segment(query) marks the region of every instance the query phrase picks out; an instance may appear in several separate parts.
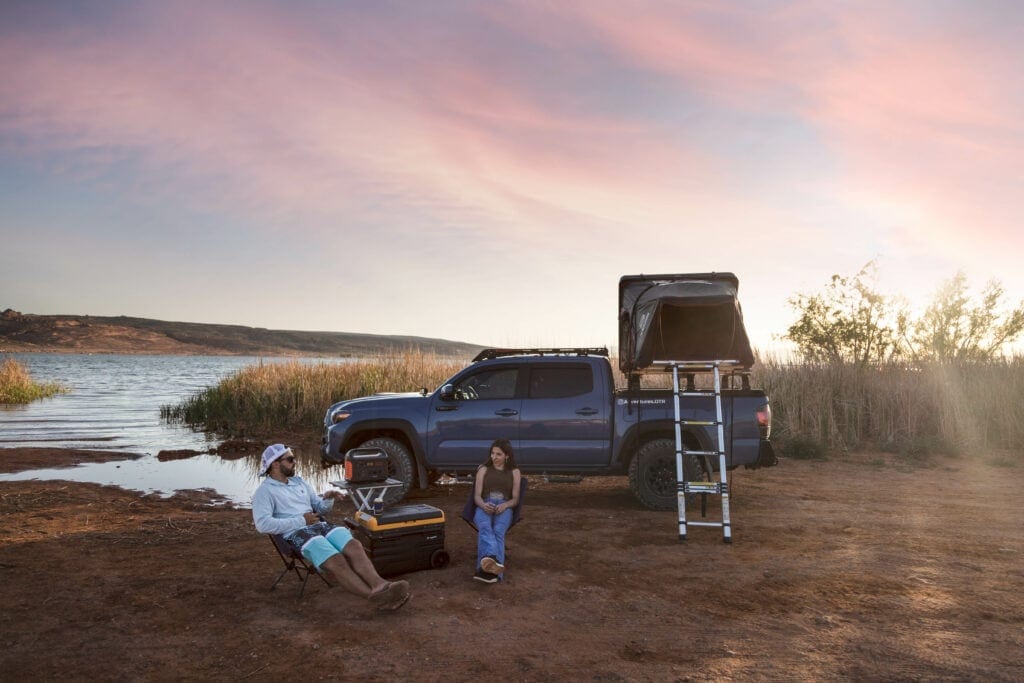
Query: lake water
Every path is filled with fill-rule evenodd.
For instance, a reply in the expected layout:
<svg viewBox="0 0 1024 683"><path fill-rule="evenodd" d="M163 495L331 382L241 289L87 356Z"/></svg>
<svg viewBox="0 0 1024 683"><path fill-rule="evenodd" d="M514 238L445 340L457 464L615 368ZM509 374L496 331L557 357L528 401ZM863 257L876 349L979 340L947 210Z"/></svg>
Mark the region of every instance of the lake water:
<svg viewBox="0 0 1024 683"><path fill-rule="evenodd" d="M253 457L230 461L208 454L177 461L160 462L155 455L162 450L190 449L206 453L220 443L212 435L160 422L160 406L176 403L248 365L286 361L294 359L211 356L94 355L61 354L1 354L0 361L10 356L26 367L35 381L57 382L70 388L71 392L21 406L0 405L0 449L24 446L118 451L144 454L139 459L81 465L76 467L0 474L0 481L36 479L78 481L111 484L135 490L170 495L179 490L210 488L236 504L249 505L252 492L259 483ZM302 362L347 362L343 359L302 359ZM316 486L327 476L317 471L317 477L305 477Z"/></svg>

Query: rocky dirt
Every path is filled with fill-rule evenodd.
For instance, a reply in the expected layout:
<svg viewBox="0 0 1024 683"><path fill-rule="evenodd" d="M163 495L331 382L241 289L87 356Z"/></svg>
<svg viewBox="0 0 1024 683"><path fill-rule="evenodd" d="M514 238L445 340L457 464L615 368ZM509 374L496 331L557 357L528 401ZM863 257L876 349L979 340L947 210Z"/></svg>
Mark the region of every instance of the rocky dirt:
<svg viewBox="0 0 1024 683"><path fill-rule="evenodd" d="M735 472L734 544L723 544L718 529L693 529L686 543L677 542L674 514L645 511L635 502L622 478L589 479L579 483L551 483L533 476L522 523L510 534L507 582L488 586L471 580L475 536L457 516L467 491L464 485L426 490L414 498L445 510L451 567L405 575L415 592L412 601L396 614L376 614L363 601L315 581L299 600L299 582L289 575L274 592L268 589L282 566L268 539L254 532L249 511L207 506L202 491L161 499L109 487L61 482L0 482L0 580L0 670L5 680L109 680L162 679L530 680L957 680L1016 681L1024 679L1024 514L1019 498L1024 476L1020 458L960 457L913 464L885 454L861 454L820 462L784 460L776 469ZM0 451L0 462L19 460L18 470L44 454ZM63 453L67 461L91 456Z"/></svg>

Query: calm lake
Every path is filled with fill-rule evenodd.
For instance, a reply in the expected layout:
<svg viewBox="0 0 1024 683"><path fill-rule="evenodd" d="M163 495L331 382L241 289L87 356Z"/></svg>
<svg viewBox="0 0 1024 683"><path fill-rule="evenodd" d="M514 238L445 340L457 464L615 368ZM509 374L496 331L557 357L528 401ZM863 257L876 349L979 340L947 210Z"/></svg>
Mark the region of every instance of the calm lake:
<svg viewBox="0 0 1024 683"><path fill-rule="evenodd" d="M229 461L209 454L176 461L160 462L155 455L162 450L191 449L205 453L219 444L211 435L178 425L163 424L160 419L160 406L176 403L250 364L284 362L295 359L224 356L173 356L33 354L0 354L0 359L12 357L25 366L36 381L54 381L70 388L70 393L20 406L0 405L0 449L25 446L119 451L145 454L137 459L0 475L0 481L36 479L91 482L168 495L178 490L210 488L236 504L249 505L251 494L259 482L251 458ZM316 486L326 484L327 475L308 476L300 469L299 473ZM347 359L301 359L301 362L347 362Z"/></svg>

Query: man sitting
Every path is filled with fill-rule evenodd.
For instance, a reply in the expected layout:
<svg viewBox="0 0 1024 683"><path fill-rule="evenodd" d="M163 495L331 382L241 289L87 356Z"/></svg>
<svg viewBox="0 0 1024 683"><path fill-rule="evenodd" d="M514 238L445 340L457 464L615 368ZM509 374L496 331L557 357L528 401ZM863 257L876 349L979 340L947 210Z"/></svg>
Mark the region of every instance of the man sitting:
<svg viewBox="0 0 1024 683"><path fill-rule="evenodd" d="M295 458L290 448L280 444L274 444L264 449L259 475L267 475L252 497L252 511L256 528L260 533L279 534L320 571L350 592L365 598L382 610L397 610L409 600L411 594L408 581L389 582L379 576L363 548L347 528L335 526L323 520L320 516L333 508L334 501L343 497L339 491L332 491L321 497L301 478L295 475Z"/></svg>

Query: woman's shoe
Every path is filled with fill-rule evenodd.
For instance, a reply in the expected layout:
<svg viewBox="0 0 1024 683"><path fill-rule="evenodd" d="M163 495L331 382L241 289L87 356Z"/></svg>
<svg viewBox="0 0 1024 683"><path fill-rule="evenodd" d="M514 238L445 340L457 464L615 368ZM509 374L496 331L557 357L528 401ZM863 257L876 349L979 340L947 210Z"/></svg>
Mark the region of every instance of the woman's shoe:
<svg viewBox="0 0 1024 683"><path fill-rule="evenodd" d="M496 583L498 581L498 577L496 575L490 574L481 569L475 573L473 577L475 580L490 584Z"/></svg>
<svg viewBox="0 0 1024 683"><path fill-rule="evenodd" d="M504 565L500 563L492 556L485 556L481 561L481 568L483 571L493 575L499 575L504 569Z"/></svg>

